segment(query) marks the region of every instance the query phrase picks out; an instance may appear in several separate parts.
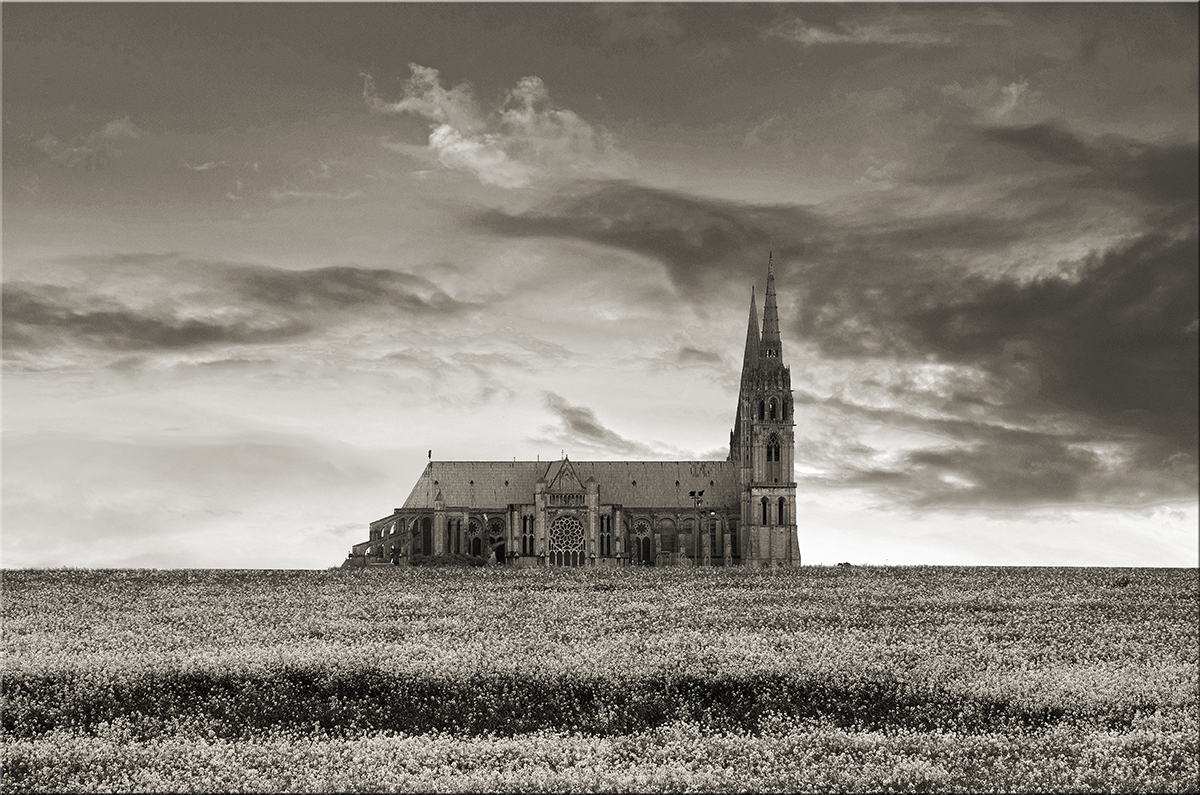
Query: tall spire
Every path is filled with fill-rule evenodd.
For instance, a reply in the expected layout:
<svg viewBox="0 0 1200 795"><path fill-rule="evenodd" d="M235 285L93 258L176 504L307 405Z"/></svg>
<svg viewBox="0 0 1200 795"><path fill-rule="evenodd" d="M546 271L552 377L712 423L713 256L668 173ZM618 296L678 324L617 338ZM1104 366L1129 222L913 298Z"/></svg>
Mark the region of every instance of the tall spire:
<svg viewBox="0 0 1200 795"><path fill-rule="evenodd" d="M743 363L742 380L744 381L752 368L756 367L759 357L759 335L758 316L753 285L750 305L748 325Z"/></svg>
<svg viewBox="0 0 1200 795"><path fill-rule="evenodd" d="M781 343L772 260L769 253L766 295L764 307L762 338L759 348L761 358L773 358L778 362L781 358Z"/></svg>

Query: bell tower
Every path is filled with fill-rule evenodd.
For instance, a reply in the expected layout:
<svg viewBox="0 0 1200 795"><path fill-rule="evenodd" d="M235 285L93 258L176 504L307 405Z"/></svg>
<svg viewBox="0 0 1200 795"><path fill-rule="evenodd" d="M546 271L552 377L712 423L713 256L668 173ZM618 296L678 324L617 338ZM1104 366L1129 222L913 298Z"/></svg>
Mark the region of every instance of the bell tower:
<svg viewBox="0 0 1200 795"><path fill-rule="evenodd" d="M796 484L794 480L794 423L790 371L783 361L773 267L769 256L761 335L759 335L757 310L753 289L736 418L730 441L730 460L738 466L741 503L742 560L744 564L763 566L800 566L796 510Z"/></svg>

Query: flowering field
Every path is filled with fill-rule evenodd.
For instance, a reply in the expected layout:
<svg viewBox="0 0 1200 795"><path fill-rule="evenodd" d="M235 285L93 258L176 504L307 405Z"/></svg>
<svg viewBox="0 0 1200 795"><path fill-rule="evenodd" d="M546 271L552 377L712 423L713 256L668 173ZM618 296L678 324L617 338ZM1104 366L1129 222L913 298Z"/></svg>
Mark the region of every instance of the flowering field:
<svg viewBox="0 0 1200 795"><path fill-rule="evenodd" d="M1200 789L1198 762L1198 577L1195 569L823 568L770 572L725 569L633 570L387 569L327 571L7 571L3 572L2 791L1100 791L1195 792Z"/></svg>

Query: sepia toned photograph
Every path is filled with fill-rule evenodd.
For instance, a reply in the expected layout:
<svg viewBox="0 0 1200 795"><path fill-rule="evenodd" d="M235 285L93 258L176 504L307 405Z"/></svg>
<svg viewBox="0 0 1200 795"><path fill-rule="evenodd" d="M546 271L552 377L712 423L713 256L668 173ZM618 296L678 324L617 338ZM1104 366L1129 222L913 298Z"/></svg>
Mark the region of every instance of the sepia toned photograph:
<svg viewBox="0 0 1200 795"><path fill-rule="evenodd" d="M0 792L1195 792L1200 789L1200 14L1196 3L658 3L4 2L2 16L2 529L0 533Z"/></svg>

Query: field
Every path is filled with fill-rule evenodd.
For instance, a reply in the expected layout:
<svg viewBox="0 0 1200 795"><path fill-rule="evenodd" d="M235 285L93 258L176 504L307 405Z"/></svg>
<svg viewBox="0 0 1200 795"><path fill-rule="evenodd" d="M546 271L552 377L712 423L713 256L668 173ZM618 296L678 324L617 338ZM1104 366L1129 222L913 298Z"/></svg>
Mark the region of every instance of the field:
<svg viewBox="0 0 1200 795"><path fill-rule="evenodd" d="M620 571L386 568L350 571L4 571L3 576L3 791L1093 791L1194 792L1200 789L1198 762L1198 577L1195 569L807 568L782 573L711 569Z"/></svg>

